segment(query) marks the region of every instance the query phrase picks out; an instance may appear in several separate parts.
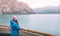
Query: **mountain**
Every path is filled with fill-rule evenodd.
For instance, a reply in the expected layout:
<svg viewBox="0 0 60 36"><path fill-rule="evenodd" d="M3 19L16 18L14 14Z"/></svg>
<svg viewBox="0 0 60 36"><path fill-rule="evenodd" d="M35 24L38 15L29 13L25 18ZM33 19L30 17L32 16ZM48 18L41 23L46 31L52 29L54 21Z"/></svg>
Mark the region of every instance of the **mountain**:
<svg viewBox="0 0 60 36"><path fill-rule="evenodd" d="M33 10L38 14L60 14L60 5L56 6L53 7L51 6L41 7L43 8L37 8Z"/></svg>
<svg viewBox="0 0 60 36"><path fill-rule="evenodd" d="M19 2L16 0L0 0L0 13L6 13L4 14L9 13L9 14L12 13L17 14L15 13L22 14L34 14L36 13L32 10L33 9L29 7L29 5L23 2Z"/></svg>

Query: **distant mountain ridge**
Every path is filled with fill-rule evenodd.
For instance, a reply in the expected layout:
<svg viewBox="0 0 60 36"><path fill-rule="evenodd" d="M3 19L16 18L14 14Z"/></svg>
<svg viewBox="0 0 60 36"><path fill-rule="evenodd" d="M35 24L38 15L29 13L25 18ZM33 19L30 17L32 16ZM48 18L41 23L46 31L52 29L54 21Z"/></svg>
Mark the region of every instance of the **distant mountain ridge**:
<svg viewBox="0 0 60 36"><path fill-rule="evenodd" d="M21 14L33 14L36 13L32 10L33 9L29 7L28 4L27 4L23 2L19 2L15 0L0 0L0 13L5 12L3 13L10 12L8 13L13 12L17 12Z"/></svg>
<svg viewBox="0 0 60 36"><path fill-rule="evenodd" d="M43 15L43 13L47 14L51 13L49 14L55 14L53 13L59 14L60 12L60 5L56 6L53 7L51 6L41 7L43 8L38 8L34 9L35 12L39 14L42 13Z"/></svg>

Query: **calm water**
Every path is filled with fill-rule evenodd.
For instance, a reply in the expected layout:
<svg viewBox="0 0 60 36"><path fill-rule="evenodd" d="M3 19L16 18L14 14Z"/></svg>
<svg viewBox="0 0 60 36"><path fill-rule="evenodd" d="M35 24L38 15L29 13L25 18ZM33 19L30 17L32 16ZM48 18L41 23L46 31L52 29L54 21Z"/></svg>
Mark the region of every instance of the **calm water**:
<svg viewBox="0 0 60 36"><path fill-rule="evenodd" d="M31 30L36 30L37 31L49 33L54 34L58 36L60 36L60 14L35 14L31 15L15 15L17 16L20 27L23 28L23 27ZM11 16L13 15L0 15L0 24L3 25L8 25L9 27Z"/></svg>

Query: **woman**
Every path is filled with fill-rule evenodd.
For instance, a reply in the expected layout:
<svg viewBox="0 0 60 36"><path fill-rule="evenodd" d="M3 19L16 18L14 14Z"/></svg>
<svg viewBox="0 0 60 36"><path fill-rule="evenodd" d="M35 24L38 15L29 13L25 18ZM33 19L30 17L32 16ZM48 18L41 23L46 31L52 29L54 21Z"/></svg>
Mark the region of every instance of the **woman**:
<svg viewBox="0 0 60 36"><path fill-rule="evenodd" d="M11 36L19 36L19 32L20 28L18 24L17 17L15 16L13 16L11 21L10 22L11 32Z"/></svg>

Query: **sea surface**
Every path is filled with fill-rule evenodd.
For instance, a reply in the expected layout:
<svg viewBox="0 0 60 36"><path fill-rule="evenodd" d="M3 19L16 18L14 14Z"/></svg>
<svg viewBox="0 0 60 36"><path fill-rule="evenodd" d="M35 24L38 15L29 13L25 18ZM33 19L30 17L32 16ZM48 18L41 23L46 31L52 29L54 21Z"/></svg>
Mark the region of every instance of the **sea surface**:
<svg viewBox="0 0 60 36"><path fill-rule="evenodd" d="M33 30L41 32L45 32L51 34L55 34L56 36L60 36L60 14L34 14L30 15L16 15L20 26L22 28L26 28L30 30ZM10 20L12 19L12 15L0 15L0 25L6 25L10 26Z"/></svg>

